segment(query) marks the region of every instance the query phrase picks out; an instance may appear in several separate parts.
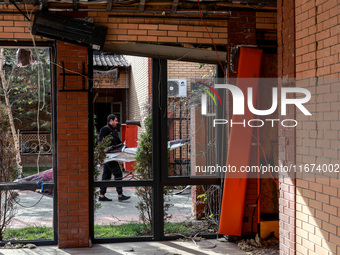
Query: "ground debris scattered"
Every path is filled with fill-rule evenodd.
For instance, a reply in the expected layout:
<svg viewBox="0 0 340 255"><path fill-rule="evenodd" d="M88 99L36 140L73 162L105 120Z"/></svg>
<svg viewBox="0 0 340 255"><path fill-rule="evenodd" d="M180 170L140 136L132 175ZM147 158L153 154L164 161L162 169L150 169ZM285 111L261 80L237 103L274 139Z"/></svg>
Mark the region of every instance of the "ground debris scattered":
<svg viewBox="0 0 340 255"><path fill-rule="evenodd" d="M247 255L278 255L279 253L279 241L275 236L271 235L270 235L266 238L261 240L261 239L257 233L255 239L244 239L239 241L238 243L238 247L242 250L247 252Z"/></svg>
<svg viewBox="0 0 340 255"><path fill-rule="evenodd" d="M186 242L191 242L203 249L211 249L216 247L216 244L212 243L213 242L208 241L204 238L196 235L192 237L189 237L183 236L183 238L176 239L179 241Z"/></svg>
<svg viewBox="0 0 340 255"><path fill-rule="evenodd" d="M228 239L227 241L225 237L221 237L223 238L218 238L217 241L222 242L228 242Z"/></svg>
<svg viewBox="0 0 340 255"><path fill-rule="evenodd" d="M25 248L32 249L36 248L36 245L34 244L29 244L17 243L11 244L13 243L9 242L7 243L2 247L0 248L5 249L23 249Z"/></svg>

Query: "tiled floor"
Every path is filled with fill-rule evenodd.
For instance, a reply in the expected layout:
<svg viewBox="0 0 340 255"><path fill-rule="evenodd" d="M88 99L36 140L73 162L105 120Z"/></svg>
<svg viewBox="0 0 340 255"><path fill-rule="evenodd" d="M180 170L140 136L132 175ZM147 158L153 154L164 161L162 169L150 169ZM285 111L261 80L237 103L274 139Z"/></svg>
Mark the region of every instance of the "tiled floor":
<svg viewBox="0 0 340 255"><path fill-rule="evenodd" d="M16 250L2 249L0 250L0 254L9 255L15 254L22 255L20 254L45 255L51 254L62 255L70 254L79 255L87 254L98 255L102 254L123 255L210 255L214 254L237 255L246 255L246 253L240 250L235 243L220 242L216 240L205 240L195 244L190 241L175 241L153 242L122 243L93 245L93 248L82 248L58 249L57 246L41 246L31 250L27 249Z"/></svg>

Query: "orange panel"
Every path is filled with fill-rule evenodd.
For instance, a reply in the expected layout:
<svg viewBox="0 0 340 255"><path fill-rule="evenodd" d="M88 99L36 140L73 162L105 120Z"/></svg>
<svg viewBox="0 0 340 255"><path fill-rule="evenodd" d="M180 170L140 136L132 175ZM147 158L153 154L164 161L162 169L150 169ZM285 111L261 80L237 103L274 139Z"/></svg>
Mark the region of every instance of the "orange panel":
<svg viewBox="0 0 340 255"><path fill-rule="evenodd" d="M122 124L121 127L121 140L124 144L125 141L126 135L126 124Z"/></svg>
<svg viewBox="0 0 340 255"><path fill-rule="evenodd" d="M138 126L136 125L126 125L125 132L126 147L137 147L137 143L138 139L137 136ZM125 170L132 171L134 171L133 164L136 162L125 162L124 166Z"/></svg>
<svg viewBox="0 0 340 255"><path fill-rule="evenodd" d="M129 147L137 147L137 139L138 141L137 134L138 126L136 125L126 125L126 146Z"/></svg>
<svg viewBox="0 0 340 255"><path fill-rule="evenodd" d="M260 72L261 59L262 55L262 50L251 48L240 47L240 51L237 81L237 85L242 91L245 96L245 115L233 115L232 119L233 123L238 122L242 122L245 118L246 122L246 128L242 125L233 125L231 128L227 162L227 166L235 166L238 171L241 166L247 166L249 163L252 135L253 129L247 125L247 121L254 118L254 115L248 110L247 103L247 87L253 87L253 95L256 99L258 88L258 80ZM229 178L227 173L224 186L219 229L219 234L231 235L236 236L241 236L242 232L242 225L247 183L247 173L238 173L236 177L235 174L231 173L233 178ZM238 79L240 78L253 78L251 79Z"/></svg>

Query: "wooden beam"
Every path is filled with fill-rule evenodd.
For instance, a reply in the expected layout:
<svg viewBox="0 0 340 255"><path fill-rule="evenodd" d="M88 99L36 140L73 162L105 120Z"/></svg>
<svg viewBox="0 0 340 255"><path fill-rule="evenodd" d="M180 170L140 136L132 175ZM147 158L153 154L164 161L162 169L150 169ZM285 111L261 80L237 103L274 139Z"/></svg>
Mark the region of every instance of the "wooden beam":
<svg viewBox="0 0 340 255"><path fill-rule="evenodd" d="M241 8L247 9L245 8L256 10L259 12L263 11L264 10L272 10L274 11L278 8L275 6L264 6L258 5L254 3L250 5L251 4L235 3L221 2L217 2L216 5L218 7L231 8L235 8L235 10L237 10L236 8L238 8L243 9Z"/></svg>
<svg viewBox="0 0 340 255"><path fill-rule="evenodd" d="M159 58L173 60L193 62L215 64L219 64L216 54L215 50L210 50L193 48L189 48L154 44L136 43L133 42L129 43L106 43L104 47L104 51L118 54L122 54L139 56L155 58ZM218 54L223 66L226 62L226 51L217 51Z"/></svg>
<svg viewBox="0 0 340 255"><path fill-rule="evenodd" d="M139 9L140 12L144 12L145 8L145 4L146 0L140 0Z"/></svg>
<svg viewBox="0 0 340 255"><path fill-rule="evenodd" d="M106 9L107 11L111 11L112 9L112 5L113 1L111 0L107 0L107 5Z"/></svg>
<svg viewBox="0 0 340 255"><path fill-rule="evenodd" d="M75 0L72 0L73 10L73 11L77 11L78 9L78 3L77 2L79 1Z"/></svg>
<svg viewBox="0 0 340 255"><path fill-rule="evenodd" d="M177 6L178 7L179 0L173 0L172 10L171 10L174 14L177 10Z"/></svg>

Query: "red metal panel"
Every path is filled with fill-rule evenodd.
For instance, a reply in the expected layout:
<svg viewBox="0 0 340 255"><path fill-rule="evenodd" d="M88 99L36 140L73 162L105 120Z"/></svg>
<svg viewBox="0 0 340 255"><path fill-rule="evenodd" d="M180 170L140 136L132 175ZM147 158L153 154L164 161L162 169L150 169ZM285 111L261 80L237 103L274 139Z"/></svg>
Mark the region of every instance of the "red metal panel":
<svg viewBox="0 0 340 255"><path fill-rule="evenodd" d="M241 47L240 51L237 81L237 85L242 91L245 96L245 115L233 115L232 120L234 122L242 122L245 118L246 122L246 128L242 125L233 125L231 128L227 162L227 166L235 166L238 171L241 166L247 166L249 163L252 135L253 129L247 125L247 120L253 119L254 115L248 110L247 103L247 87L253 87L253 95L256 99L258 88L258 80L260 73L262 50L254 48L249 48ZM239 173L236 178L229 178L227 173L224 186L219 229L219 234L241 236L242 232L242 225L247 183L247 173ZM251 79L238 79L240 78L253 78Z"/></svg>
<svg viewBox="0 0 340 255"><path fill-rule="evenodd" d="M126 127L125 132L125 138L126 146L129 147L137 147L137 143L138 139L137 135L138 127L137 125L125 125ZM130 171L134 171L134 170L133 166L135 162L125 162L124 166L125 170Z"/></svg>
<svg viewBox="0 0 340 255"><path fill-rule="evenodd" d="M137 136L137 132L138 126L136 125L126 125L126 146L129 147L137 147L137 140L138 140Z"/></svg>
<svg viewBox="0 0 340 255"><path fill-rule="evenodd" d="M126 135L126 124L122 124L121 127L121 140L124 144L125 141Z"/></svg>

